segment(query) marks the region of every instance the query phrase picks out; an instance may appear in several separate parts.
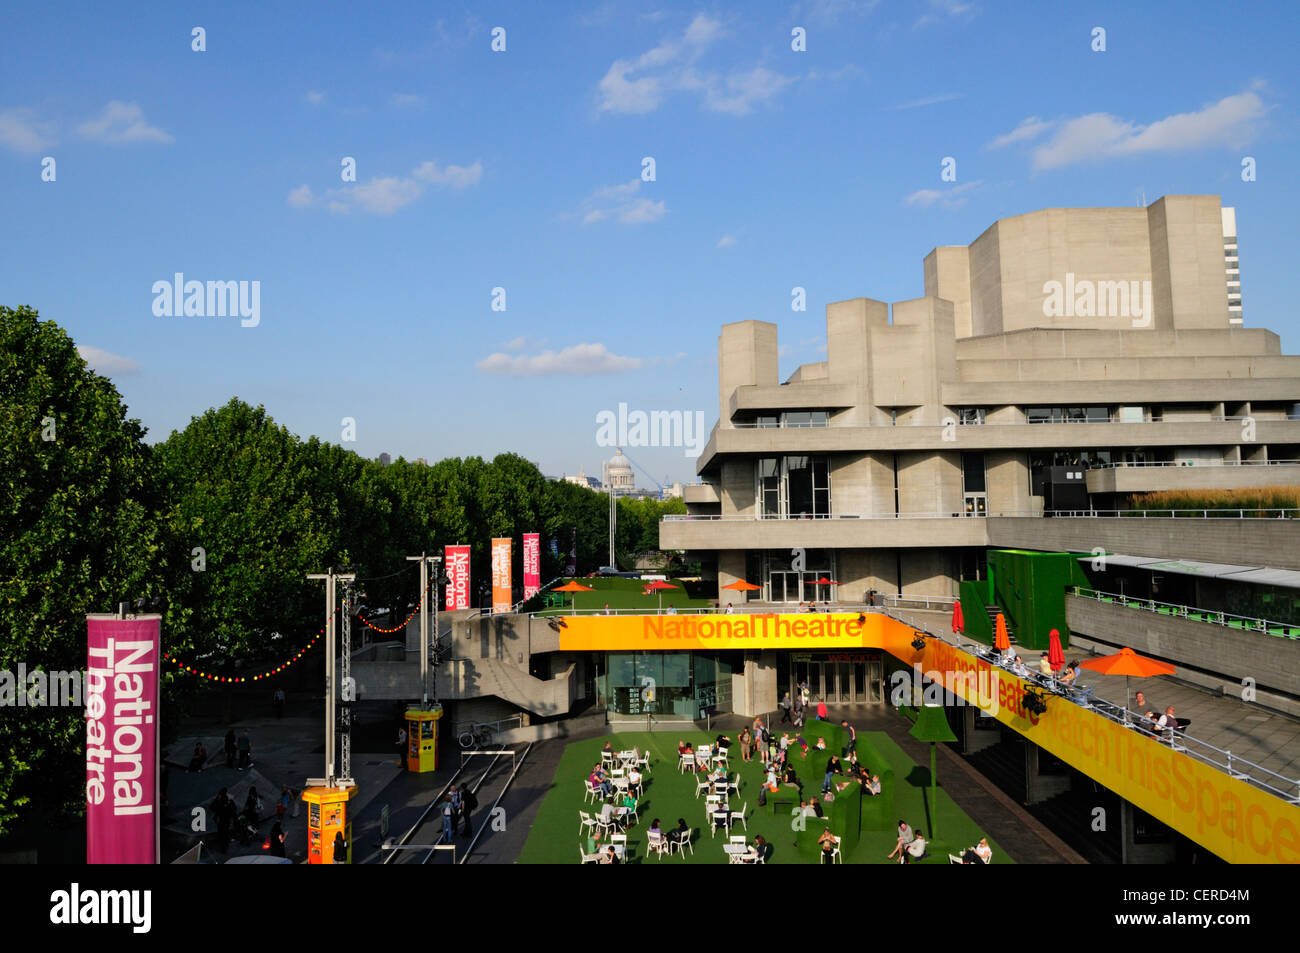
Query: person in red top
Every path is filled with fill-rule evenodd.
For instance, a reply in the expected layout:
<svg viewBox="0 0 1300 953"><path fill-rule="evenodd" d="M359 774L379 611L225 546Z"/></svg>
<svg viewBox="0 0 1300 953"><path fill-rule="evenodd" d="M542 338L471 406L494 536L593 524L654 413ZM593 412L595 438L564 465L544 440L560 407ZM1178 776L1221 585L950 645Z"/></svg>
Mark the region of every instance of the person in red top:
<svg viewBox="0 0 1300 953"><path fill-rule="evenodd" d="M828 711L824 700L817 703L817 715L820 720L826 721L828 717Z"/></svg>

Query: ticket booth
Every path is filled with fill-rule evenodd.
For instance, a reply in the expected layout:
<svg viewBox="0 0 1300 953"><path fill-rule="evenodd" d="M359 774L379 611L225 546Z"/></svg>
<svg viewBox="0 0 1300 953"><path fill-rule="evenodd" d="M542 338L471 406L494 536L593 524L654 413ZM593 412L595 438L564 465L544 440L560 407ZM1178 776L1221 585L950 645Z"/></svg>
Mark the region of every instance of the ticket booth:
<svg viewBox="0 0 1300 953"><path fill-rule="evenodd" d="M437 767L437 746L438 722L444 712L439 705L431 710L417 709L408 710L405 716L407 724L407 767L410 772L420 773L434 771Z"/></svg>
<svg viewBox="0 0 1300 953"><path fill-rule="evenodd" d="M352 821L349 802L357 792L355 785L341 788L319 787L308 787L302 793L301 798L308 806L308 864L331 864L335 862L334 845L337 834L341 832L347 848L347 856L338 862L350 864L352 855Z"/></svg>

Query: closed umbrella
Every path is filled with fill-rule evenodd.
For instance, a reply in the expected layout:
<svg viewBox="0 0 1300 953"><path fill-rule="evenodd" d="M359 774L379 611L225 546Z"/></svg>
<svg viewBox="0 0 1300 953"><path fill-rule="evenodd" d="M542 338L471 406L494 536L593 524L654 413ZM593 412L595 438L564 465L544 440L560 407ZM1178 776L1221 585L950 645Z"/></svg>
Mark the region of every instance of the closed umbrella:
<svg viewBox="0 0 1300 953"><path fill-rule="evenodd" d="M1007 650L1010 646L1004 615L999 612L996 617L995 624L995 636L994 647L1001 652Z"/></svg>
<svg viewBox="0 0 1300 953"><path fill-rule="evenodd" d="M1059 633L1057 629L1053 628L1049 634L1049 647L1048 658L1050 667L1053 673L1058 672L1061 667L1065 664L1065 656L1061 645Z"/></svg>
<svg viewBox="0 0 1300 953"><path fill-rule="evenodd" d="M1129 685L1129 677L1145 678L1161 675L1173 674L1176 670L1173 665L1144 657L1137 654L1130 648L1124 647L1117 653L1081 662L1080 667L1096 671L1102 674L1115 675L1123 674L1126 678L1126 694L1125 709L1127 713Z"/></svg>
<svg viewBox="0 0 1300 953"><path fill-rule="evenodd" d="M662 581L656 580L646 587L648 591L655 591L658 593L659 605L659 611L662 612L662 591L666 589L677 589L681 587Z"/></svg>
<svg viewBox="0 0 1300 953"><path fill-rule="evenodd" d="M563 586L558 587L553 591L575 593L579 591L594 591L593 587L588 587L571 580ZM576 613L576 595L574 595L573 609Z"/></svg>
<svg viewBox="0 0 1300 953"><path fill-rule="evenodd" d="M964 631L964 620L960 600L954 601L952 623L952 631L955 633L960 633Z"/></svg>

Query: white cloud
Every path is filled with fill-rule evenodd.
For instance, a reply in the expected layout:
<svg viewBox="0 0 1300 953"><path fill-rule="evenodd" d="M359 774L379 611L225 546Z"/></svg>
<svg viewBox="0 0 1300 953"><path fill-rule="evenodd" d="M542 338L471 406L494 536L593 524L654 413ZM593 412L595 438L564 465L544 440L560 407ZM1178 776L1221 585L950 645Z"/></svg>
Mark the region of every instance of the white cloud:
<svg viewBox="0 0 1300 953"><path fill-rule="evenodd" d="M288 203L292 206L298 208L303 208L310 207L315 200L311 189L306 183L291 191L288 197Z"/></svg>
<svg viewBox="0 0 1300 953"><path fill-rule="evenodd" d="M417 94L393 94L389 101L393 106L401 108L421 106L424 102L423 97Z"/></svg>
<svg viewBox="0 0 1300 953"><path fill-rule="evenodd" d="M715 247L718 248L723 248L730 247L736 244L737 239L732 234L724 234L717 243Z"/></svg>
<svg viewBox="0 0 1300 953"><path fill-rule="evenodd" d="M617 355L610 353L602 343L584 343L565 348L560 351L547 350L532 356L495 353L475 364L481 372L495 375L520 377L539 376L587 376L617 373L638 369L643 363L642 359Z"/></svg>
<svg viewBox="0 0 1300 953"><path fill-rule="evenodd" d="M959 18L968 20L978 13L978 7L965 0L929 0L931 12L923 15L914 22L913 27L918 28L940 22L944 19L954 19Z"/></svg>
<svg viewBox="0 0 1300 953"><path fill-rule="evenodd" d="M804 18L825 25L832 25L838 22L841 17L860 16L869 12L879 4L880 0L810 0L797 6L794 11L795 23Z"/></svg>
<svg viewBox="0 0 1300 953"><path fill-rule="evenodd" d="M1142 126L1106 113L1094 113L1070 119L1046 122L1034 117L1024 120L1015 130L991 141L990 149L1036 138L1051 130L1051 138L1033 149L1032 162L1036 170L1057 168L1080 162L1157 152L1185 151L1220 145L1242 146L1256 133L1268 109L1255 91L1247 91L1207 105L1197 111L1172 115Z"/></svg>
<svg viewBox="0 0 1300 953"><path fill-rule="evenodd" d="M459 189L479 184L482 176L482 164L477 161L471 166L466 167L453 165L449 165L439 168L434 161L426 161L412 172L413 177L431 184L448 186Z"/></svg>
<svg viewBox="0 0 1300 953"><path fill-rule="evenodd" d="M84 138L111 144L126 144L144 142L166 144L174 143L174 137L156 127L151 126L145 121L142 109L138 104L114 100L108 103L97 117L81 124L77 131Z"/></svg>
<svg viewBox="0 0 1300 953"><path fill-rule="evenodd" d="M891 110L904 110L916 108L962 99L964 98L964 94L957 94L940 94L888 107Z"/></svg>
<svg viewBox="0 0 1300 953"><path fill-rule="evenodd" d="M117 375L131 375L139 372L140 368L139 362L133 359L121 356L88 345L78 345L77 350L79 354L91 369L102 375L108 376Z"/></svg>
<svg viewBox="0 0 1300 953"><path fill-rule="evenodd" d="M579 211L583 224L592 224L611 218L628 225L648 224L660 220L667 212L665 200L656 201L637 195L643 182L638 178L621 185L599 187L584 201Z"/></svg>
<svg viewBox="0 0 1300 953"><path fill-rule="evenodd" d="M461 189L476 185L481 181L483 170L481 161L469 166L450 165L439 167L435 161L425 161L407 176L390 176L380 177L344 188L331 189L318 197L306 183L294 189L287 196L288 205L297 208L322 206L335 214L345 214L354 209L374 215L389 216L419 199L425 191L425 185Z"/></svg>
<svg viewBox="0 0 1300 953"><path fill-rule="evenodd" d="M0 112L0 145L16 152L30 154L38 152L55 143L55 123L37 120L28 109L10 109Z"/></svg>
<svg viewBox="0 0 1300 953"><path fill-rule="evenodd" d="M1000 148L1016 142L1036 138L1052 127L1053 123L1041 121L1038 117L1034 116L1025 119L1012 131L991 141L986 148L993 149Z"/></svg>
<svg viewBox="0 0 1300 953"><path fill-rule="evenodd" d="M656 110L671 93L690 92L699 95L705 108L715 112L744 115L775 96L794 80L763 67L733 71L726 75L698 70L695 65L705 53L724 33L721 21L698 13L679 38L668 39L636 58L616 60L597 84L598 110L620 114L642 114Z"/></svg>
<svg viewBox="0 0 1300 953"><path fill-rule="evenodd" d="M309 90L304 97L307 102L313 105L321 105L325 102L326 96L324 92L316 90Z"/></svg>
<svg viewBox="0 0 1300 953"><path fill-rule="evenodd" d="M923 189L909 195L903 200L906 205L927 208L937 204L944 208L956 208L965 204L966 200L963 194L977 188L982 184L982 180L976 180L941 190Z"/></svg>

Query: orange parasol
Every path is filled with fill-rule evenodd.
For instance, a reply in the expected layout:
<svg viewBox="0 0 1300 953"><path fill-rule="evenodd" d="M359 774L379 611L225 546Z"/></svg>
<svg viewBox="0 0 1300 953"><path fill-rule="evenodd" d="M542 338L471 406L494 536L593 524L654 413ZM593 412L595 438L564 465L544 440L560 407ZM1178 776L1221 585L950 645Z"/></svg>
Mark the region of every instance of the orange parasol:
<svg viewBox="0 0 1300 953"><path fill-rule="evenodd" d="M994 647L1001 652L1007 650L1010 646L1004 615L999 612L996 617L995 624L995 634Z"/></svg>
<svg viewBox="0 0 1300 953"><path fill-rule="evenodd" d="M721 589L741 591L757 591L762 587L749 583L744 580L737 580L737 581L721 587Z"/></svg>
<svg viewBox="0 0 1300 953"><path fill-rule="evenodd" d="M1138 655L1130 648L1124 647L1118 653L1080 662L1080 668L1085 668L1109 675L1124 675L1126 679L1126 697L1125 708L1127 713L1129 677L1134 676L1143 678L1175 673L1175 666Z"/></svg>
<svg viewBox="0 0 1300 953"><path fill-rule="evenodd" d="M562 586L556 588L552 591L561 592L566 592L575 593L579 591L594 591L594 587L588 587L578 583L574 579ZM573 609L576 613L576 595L574 595Z"/></svg>

